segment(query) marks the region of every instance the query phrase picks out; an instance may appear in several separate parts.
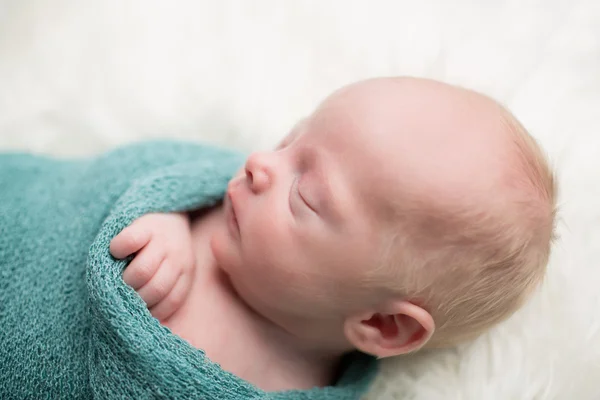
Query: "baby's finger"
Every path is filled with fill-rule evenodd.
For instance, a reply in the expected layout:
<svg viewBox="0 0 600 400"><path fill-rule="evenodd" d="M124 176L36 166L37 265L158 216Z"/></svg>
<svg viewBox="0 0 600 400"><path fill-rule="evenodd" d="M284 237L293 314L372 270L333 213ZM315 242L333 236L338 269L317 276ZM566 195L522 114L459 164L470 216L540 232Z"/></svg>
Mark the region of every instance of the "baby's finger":
<svg viewBox="0 0 600 400"><path fill-rule="evenodd" d="M115 237L111 240L110 247L110 251L113 256L118 259L124 258L142 249L151 239L151 231L147 229L146 230L143 225L134 223L124 229Z"/></svg>
<svg viewBox="0 0 600 400"><path fill-rule="evenodd" d="M161 246L150 245L141 251L125 269L123 276L123 281L136 290L147 284L154 276L165 257L165 253Z"/></svg>
<svg viewBox="0 0 600 400"><path fill-rule="evenodd" d="M175 285L168 295L150 309L151 314L161 322L166 320L178 310L184 302L191 286L191 282L188 276L184 274L180 276Z"/></svg>
<svg viewBox="0 0 600 400"><path fill-rule="evenodd" d="M168 259L166 259L160 266L156 273L149 282L139 289L138 292L149 308L151 308L167 296L171 291L175 285L180 275L181 270L173 268Z"/></svg>

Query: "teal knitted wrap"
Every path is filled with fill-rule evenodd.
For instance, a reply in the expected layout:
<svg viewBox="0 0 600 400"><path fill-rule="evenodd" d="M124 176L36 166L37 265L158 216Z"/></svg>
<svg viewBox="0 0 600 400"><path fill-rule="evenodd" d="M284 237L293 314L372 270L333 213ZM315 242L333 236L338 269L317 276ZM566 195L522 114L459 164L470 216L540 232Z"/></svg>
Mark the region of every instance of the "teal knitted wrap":
<svg viewBox="0 0 600 400"><path fill-rule="evenodd" d="M190 210L213 206L222 199L228 180L243 163L242 156L224 149L184 142L158 141L130 145L93 158L64 160L25 154L4 154L0 156L0 399L90 399L140 399L153 398L200 399L357 399L367 388L375 373L377 363L369 357L357 354L346 358L342 374L335 386L304 391L266 392L223 370L207 358L204 352L191 346L153 318L136 292L124 283L121 276L128 260L115 260L109 253L109 241L135 219L146 213Z"/></svg>

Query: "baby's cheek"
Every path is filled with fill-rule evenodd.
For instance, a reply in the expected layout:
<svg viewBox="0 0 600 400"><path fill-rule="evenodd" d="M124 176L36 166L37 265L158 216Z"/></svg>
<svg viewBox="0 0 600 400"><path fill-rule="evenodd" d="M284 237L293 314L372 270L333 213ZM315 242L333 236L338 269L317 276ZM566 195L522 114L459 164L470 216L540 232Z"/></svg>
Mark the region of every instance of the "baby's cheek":
<svg viewBox="0 0 600 400"><path fill-rule="evenodd" d="M311 286L307 266L312 264L309 260L310 248L302 245L298 233L294 231L293 221L280 210L274 209L269 213L263 215L262 222L253 224L254 229L251 240L246 243L248 246L244 248L244 279L249 291L252 287L253 295L269 301L281 302L299 298Z"/></svg>
<svg viewBox="0 0 600 400"><path fill-rule="evenodd" d="M253 292L255 296L271 301L280 301L287 297L290 291L297 287L302 281L302 275L295 265L291 261L289 255L283 250L275 257L269 257L270 254L263 254L263 258L259 256L244 266L244 285Z"/></svg>

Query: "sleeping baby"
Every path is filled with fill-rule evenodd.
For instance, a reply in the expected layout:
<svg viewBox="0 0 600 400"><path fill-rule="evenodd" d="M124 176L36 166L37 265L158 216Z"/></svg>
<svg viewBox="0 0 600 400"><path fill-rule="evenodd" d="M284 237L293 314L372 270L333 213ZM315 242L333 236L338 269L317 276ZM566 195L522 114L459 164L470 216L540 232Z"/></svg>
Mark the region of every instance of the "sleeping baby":
<svg viewBox="0 0 600 400"><path fill-rule="evenodd" d="M275 150L251 154L240 171L229 182L224 201L215 206L185 213L152 213L141 216L110 241L110 253L117 259L134 257L123 273L123 280L136 291L161 324L206 354L224 369L267 391L327 386L335 380L341 356L356 350L379 358L396 356L426 348L446 347L476 337L516 311L543 278L553 235L555 208L555 189L552 174L540 149L516 119L495 101L472 91L429 80L408 78L379 78L356 83L333 93L307 118L299 122Z"/></svg>

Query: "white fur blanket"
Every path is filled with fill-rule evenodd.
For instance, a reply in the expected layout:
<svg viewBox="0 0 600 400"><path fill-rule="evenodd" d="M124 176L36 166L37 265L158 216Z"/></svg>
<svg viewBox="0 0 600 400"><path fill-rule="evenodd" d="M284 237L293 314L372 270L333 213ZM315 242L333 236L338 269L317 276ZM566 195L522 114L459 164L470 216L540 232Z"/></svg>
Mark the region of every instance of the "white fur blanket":
<svg viewBox="0 0 600 400"><path fill-rule="evenodd" d="M596 0L562 0L484 1L480 0L372 1L160 1L0 0L0 146L66 155L88 154L143 138L164 136L198 138L247 150L272 146L292 125L333 89L355 80L378 75L414 75L432 77L478 89L505 102L541 142L555 166L560 184L560 234L543 288L520 313L475 342L452 350L419 354L387 362L371 393L370 399L564 399L591 400L600 398L600 151L600 3Z"/></svg>

